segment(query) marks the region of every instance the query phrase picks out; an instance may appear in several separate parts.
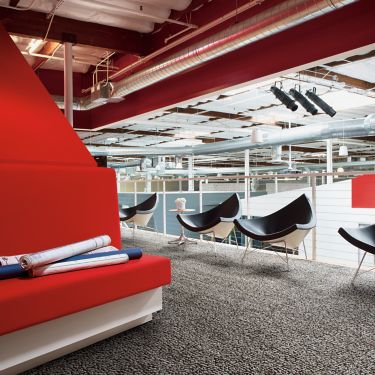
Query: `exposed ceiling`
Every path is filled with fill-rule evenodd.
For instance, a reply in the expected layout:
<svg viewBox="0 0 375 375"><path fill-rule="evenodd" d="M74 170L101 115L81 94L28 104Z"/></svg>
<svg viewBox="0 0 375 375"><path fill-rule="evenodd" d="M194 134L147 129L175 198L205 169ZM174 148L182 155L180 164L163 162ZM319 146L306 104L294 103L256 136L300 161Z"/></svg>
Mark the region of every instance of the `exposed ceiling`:
<svg viewBox="0 0 375 375"><path fill-rule="evenodd" d="M114 123L98 131L77 131L85 144L111 147L154 146L162 147L192 145L249 137L255 127L266 133L276 131L289 126L294 127L329 121L361 118L375 112L375 51L370 49L365 53L348 57L274 79L224 90L150 113ZM114 59L126 57L129 65L144 55L164 46L172 38L218 18L208 9L214 9L215 0L104 0L0 0L0 19L33 69L63 70L63 56L62 41L73 37L73 70L78 73L92 73L95 69L115 71L120 68L113 63ZM292 112L279 102L269 89L275 83L287 93L292 87L303 92L315 86L317 94L338 112L333 119L321 111L313 117L299 105L298 111ZM298 163L317 164L326 162L326 143L322 141L291 146L291 158ZM335 160L347 159L338 156L338 146L345 141L349 148L349 154L357 158L375 159L375 148L372 138L349 140L344 135L334 143ZM195 164L205 166L243 166L243 154L232 153L196 157ZM253 165L272 165L270 148L251 150L251 161ZM245 1L237 0L235 6L248 6L248 10L268 0ZM221 2L223 14L233 10L233 2ZM286 144L283 148L283 158L287 160L289 148ZM109 160L122 163L126 157L116 157ZM146 39L148 43L146 52L144 47ZM157 35L157 40L147 39ZM26 9L20 12L14 7Z"/></svg>
<svg viewBox="0 0 375 375"><path fill-rule="evenodd" d="M98 131L92 132L83 131L78 133L86 145L104 145L108 147L155 146L162 147L192 145L249 137L255 127L266 133L289 127L301 126L324 122L362 118L375 112L375 86L372 82L372 70L367 77L369 81L358 78L358 71L364 71L375 62L374 51L342 61L333 61L328 65L315 67L311 69L286 75L270 80L254 84L242 85L238 88L222 90L214 94L172 107L119 122ZM337 114L332 118L319 109L318 115L312 116L300 104L296 112L289 111L272 93L269 88L276 82L286 92L295 87L304 94L309 89L315 88L318 95L336 110ZM338 152L339 146L345 143L349 149L349 155L355 160L375 160L375 140L371 137L364 139L347 139L344 132L341 138L334 141L334 160L339 161L346 161L347 157L339 157ZM321 141L292 146L292 160L300 164L324 164L326 159L326 141ZM195 166L243 166L243 153L233 153L207 156L195 156ZM251 150L251 164L256 165L278 165L271 162L271 148ZM283 159L287 161L289 157L289 148L286 144L283 148ZM109 160L120 162L127 158L114 157ZM352 74L349 68L353 63L357 67Z"/></svg>

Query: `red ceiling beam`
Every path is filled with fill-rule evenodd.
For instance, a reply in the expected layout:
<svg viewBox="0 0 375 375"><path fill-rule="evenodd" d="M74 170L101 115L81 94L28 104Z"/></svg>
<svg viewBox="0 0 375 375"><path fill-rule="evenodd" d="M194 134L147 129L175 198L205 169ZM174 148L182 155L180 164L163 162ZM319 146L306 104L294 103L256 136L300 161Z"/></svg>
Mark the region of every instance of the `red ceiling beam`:
<svg viewBox="0 0 375 375"><path fill-rule="evenodd" d="M74 39L77 44L88 45L112 50L124 53L139 55L143 55L143 39L140 33L109 26L75 20L58 16L54 16L52 25L48 34L48 40L59 42L65 41L67 37ZM18 11L0 7L0 21L8 32L19 35L40 38L45 36L50 20L46 18L46 13L31 11Z"/></svg>
<svg viewBox="0 0 375 375"><path fill-rule="evenodd" d="M368 45L375 42L375 29L373 25L373 16L375 9L375 3L371 0L362 0L315 19L252 44L213 60L200 65L195 68L128 95L122 103L110 104L92 110L91 123L91 128L95 128L153 110L171 105L238 84L263 77L295 67Z"/></svg>

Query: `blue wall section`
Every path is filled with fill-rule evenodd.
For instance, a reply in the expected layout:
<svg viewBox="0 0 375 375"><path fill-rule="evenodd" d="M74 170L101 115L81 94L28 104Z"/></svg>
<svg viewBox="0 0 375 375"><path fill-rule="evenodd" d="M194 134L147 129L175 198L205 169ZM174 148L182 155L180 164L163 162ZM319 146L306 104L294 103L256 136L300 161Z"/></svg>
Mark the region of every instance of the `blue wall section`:
<svg viewBox="0 0 375 375"><path fill-rule="evenodd" d="M171 212L168 210L176 208L175 200L182 197L186 199L186 208L195 209L195 213L199 213L199 193L179 192L173 193L169 192L165 194L166 202L166 230L167 234L176 235L176 236L180 234L180 225L176 218L176 212ZM206 211L216 206L231 196L234 192L202 192L202 211ZM155 222L158 232L163 233L163 201L164 197L163 193L159 193L159 201L158 206L148 226L153 227ZM134 193L119 193L119 206L123 205L134 206ZM153 193L137 193L137 204L148 198ZM192 233L187 233L188 237L198 238L199 235ZM239 192L240 199L244 198L244 192Z"/></svg>

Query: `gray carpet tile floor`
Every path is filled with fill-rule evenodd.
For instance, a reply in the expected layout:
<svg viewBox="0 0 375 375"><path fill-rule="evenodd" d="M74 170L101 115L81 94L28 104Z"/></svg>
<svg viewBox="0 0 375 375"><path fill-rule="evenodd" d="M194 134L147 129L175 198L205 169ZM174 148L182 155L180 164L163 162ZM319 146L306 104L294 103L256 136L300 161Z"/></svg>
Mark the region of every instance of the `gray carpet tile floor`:
<svg viewBox="0 0 375 375"><path fill-rule="evenodd" d="M302 260L293 260L290 273L286 271L286 265L275 255L256 252L249 254L241 265L242 251L234 247L220 246L213 253L213 246L209 244L190 245L185 248L167 244L167 240L161 236L138 234L136 245L141 246L146 253L152 253L170 257L172 261L173 283L163 289L163 310L155 315L153 321L28 371L27 375L44 374L252 374L375 374L375 273L368 273L358 278L354 287L350 283L354 269Z"/></svg>

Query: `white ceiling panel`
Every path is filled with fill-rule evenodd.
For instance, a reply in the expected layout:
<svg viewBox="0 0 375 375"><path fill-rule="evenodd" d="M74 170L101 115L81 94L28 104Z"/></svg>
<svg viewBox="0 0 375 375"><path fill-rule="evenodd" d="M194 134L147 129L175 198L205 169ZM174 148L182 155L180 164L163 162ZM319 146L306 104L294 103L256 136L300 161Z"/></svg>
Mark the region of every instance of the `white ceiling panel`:
<svg viewBox="0 0 375 375"><path fill-rule="evenodd" d="M371 83L375 83L375 56L370 58L345 64L339 66L333 67L329 67L330 70L334 72L356 78Z"/></svg>

